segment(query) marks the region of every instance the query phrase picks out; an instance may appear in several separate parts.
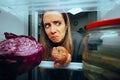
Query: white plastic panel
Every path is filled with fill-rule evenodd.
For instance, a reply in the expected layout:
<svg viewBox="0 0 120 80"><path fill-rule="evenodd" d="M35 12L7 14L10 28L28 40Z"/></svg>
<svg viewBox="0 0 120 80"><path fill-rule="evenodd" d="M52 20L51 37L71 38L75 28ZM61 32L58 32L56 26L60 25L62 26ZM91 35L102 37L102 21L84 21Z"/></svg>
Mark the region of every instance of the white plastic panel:
<svg viewBox="0 0 120 80"><path fill-rule="evenodd" d="M76 70L82 70L83 63L73 62L71 62L68 66L64 67L60 67L57 69L63 69ZM41 61L41 64L40 62L39 67L51 69L54 69L54 62L52 61Z"/></svg>

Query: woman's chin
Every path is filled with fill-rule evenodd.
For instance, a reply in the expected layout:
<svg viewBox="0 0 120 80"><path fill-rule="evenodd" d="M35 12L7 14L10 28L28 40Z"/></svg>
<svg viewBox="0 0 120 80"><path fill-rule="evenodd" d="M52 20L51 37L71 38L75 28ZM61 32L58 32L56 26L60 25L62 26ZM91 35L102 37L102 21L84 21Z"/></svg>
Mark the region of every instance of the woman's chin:
<svg viewBox="0 0 120 80"><path fill-rule="evenodd" d="M52 40L53 43L60 43L62 41L56 40Z"/></svg>

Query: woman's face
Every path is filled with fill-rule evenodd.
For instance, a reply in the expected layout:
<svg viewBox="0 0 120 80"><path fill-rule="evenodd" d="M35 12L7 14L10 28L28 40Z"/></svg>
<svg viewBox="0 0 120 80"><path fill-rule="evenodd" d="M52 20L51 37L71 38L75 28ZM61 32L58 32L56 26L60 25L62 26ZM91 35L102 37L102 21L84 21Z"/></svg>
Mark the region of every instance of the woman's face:
<svg viewBox="0 0 120 80"><path fill-rule="evenodd" d="M67 27L64 21L63 17L61 13L56 11L49 11L45 13L43 17L43 22L45 31L48 36L49 39L54 43L58 43L62 42L63 38L64 39Z"/></svg>

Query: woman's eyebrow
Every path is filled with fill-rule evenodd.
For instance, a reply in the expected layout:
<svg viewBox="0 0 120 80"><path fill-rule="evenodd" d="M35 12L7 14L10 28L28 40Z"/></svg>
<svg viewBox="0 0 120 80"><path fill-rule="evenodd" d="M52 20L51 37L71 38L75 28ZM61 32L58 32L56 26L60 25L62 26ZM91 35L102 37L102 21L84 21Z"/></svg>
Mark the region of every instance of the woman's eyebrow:
<svg viewBox="0 0 120 80"><path fill-rule="evenodd" d="M46 27L46 25L49 25L50 27L50 23L44 23L44 27Z"/></svg>
<svg viewBox="0 0 120 80"><path fill-rule="evenodd" d="M50 24L50 22L45 22L42 24Z"/></svg>
<svg viewBox="0 0 120 80"><path fill-rule="evenodd" d="M60 22L62 22L60 20L57 20L53 21L53 23Z"/></svg>
<svg viewBox="0 0 120 80"><path fill-rule="evenodd" d="M59 22L61 21L55 20L57 21L53 21L53 23Z"/></svg>

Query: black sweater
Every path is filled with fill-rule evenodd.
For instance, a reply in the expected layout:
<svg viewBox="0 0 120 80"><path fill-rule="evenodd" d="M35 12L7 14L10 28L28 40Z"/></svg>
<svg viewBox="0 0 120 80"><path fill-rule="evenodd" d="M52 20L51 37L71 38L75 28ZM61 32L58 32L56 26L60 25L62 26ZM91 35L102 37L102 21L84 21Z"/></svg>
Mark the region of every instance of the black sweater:
<svg viewBox="0 0 120 80"><path fill-rule="evenodd" d="M82 44L81 46L83 37L80 33L76 32L72 32L72 36L74 49L73 51L72 62L82 62Z"/></svg>

